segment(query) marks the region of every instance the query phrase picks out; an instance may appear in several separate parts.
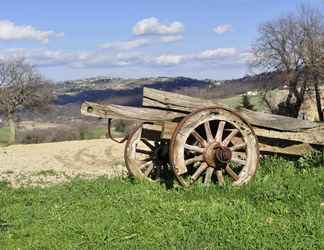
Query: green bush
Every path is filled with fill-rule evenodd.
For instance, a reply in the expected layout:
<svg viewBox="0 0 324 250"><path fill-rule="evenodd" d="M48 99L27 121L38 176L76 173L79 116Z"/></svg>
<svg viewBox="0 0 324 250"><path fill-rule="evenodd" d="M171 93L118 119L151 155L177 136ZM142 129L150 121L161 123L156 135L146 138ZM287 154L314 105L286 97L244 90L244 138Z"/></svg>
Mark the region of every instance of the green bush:
<svg viewBox="0 0 324 250"><path fill-rule="evenodd" d="M324 163L324 151L314 151L312 152L307 154L303 157L300 158L297 162L296 166L300 169L309 169L314 168L323 167Z"/></svg>

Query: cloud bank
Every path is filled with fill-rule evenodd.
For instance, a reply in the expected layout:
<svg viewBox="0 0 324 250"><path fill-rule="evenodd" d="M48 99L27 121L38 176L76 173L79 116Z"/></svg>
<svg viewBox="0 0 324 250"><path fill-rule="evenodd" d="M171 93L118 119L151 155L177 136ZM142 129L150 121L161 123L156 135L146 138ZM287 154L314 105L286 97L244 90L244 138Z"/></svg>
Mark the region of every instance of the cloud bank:
<svg viewBox="0 0 324 250"><path fill-rule="evenodd" d="M14 22L7 20L0 20L0 40L36 40L44 43L48 43L50 38L60 37L64 37L64 33L58 33L50 30L48 31L43 31L39 30L34 27L29 25L21 26L16 25Z"/></svg>

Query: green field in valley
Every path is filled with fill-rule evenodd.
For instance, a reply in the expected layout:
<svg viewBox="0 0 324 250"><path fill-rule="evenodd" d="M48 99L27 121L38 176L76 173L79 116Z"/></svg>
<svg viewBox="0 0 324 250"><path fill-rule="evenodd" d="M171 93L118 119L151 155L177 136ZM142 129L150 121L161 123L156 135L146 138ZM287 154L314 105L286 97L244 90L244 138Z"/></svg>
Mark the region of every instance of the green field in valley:
<svg viewBox="0 0 324 250"><path fill-rule="evenodd" d="M220 102L230 107L235 108L239 107L242 103L242 97L241 95L237 95L237 96L221 99ZM259 111L261 112L265 110L265 105L260 95L255 95L257 96L249 96L249 99L254 108L255 111Z"/></svg>
<svg viewBox="0 0 324 250"><path fill-rule="evenodd" d="M324 157L322 153L316 157L309 157L293 162L277 158L268 158L263 161L254 181L241 188L213 186L207 189L201 186L197 186L186 189L179 187L167 190L162 184L141 183L128 179L108 179L103 177L96 180L82 180L76 179L69 183L43 188L34 187L13 189L1 182L0 189L0 249L7 249L209 249L324 249Z"/></svg>
<svg viewBox="0 0 324 250"><path fill-rule="evenodd" d="M0 130L0 145L2 144L6 144L8 140L9 134L9 127L1 127Z"/></svg>

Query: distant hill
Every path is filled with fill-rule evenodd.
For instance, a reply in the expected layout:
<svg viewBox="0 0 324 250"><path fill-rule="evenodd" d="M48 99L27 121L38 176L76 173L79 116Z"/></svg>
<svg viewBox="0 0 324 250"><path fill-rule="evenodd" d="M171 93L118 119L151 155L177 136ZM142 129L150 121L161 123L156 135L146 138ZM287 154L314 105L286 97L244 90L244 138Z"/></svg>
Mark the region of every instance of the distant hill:
<svg viewBox="0 0 324 250"><path fill-rule="evenodd" d="M201 80L183 77L176 77L172 78L168 77L146 78L134 79L110 78L106 77L94 77L96 78L91 78L72 81L67 81L56 85L56 91L57 99L56 104L63 105L73 103L81 103L85 101L115 101L113 103L135 105L139 105L141 99L143 87L149 87L169 91L176 91L185 88L191 88L195 87L200 88L205 88L214 83L212 80Z"/></svg>
<svg viewBox="0 0 324 250"><path fill-rule="evenodd" d="M60 105L73 104L79 104L85 101L102 101L127 105L141 105L142 91L143 87L149 87L169 91L183 93L189 95L207 98L222 98L229 97L244 93L248 91L268 88L271 89L282 86L282 80L280 74L276 73L264 73L250 76L249 75L242 78L222 81L207 79L202 80L184 77L165 77L130 79L103 77L97 77L64 82L56 84L56 91L57 99L56 104Z"/></svg>
<svg viewBox="0 0 324 250"><path fill-rule="evenodd" d="M250 91L263 91L267 89L274 89L279 88L284 86L284 81L283 77L280 73L276 72L271 72L267 73L263 73L254 75L247 75L241 78L228 80L219 81L215 81L207 87L203 88L192 87L188 88L185 87L180 89L178 92L191 96L208 98L209 99L222 99L231 97L239 95L246 93Z"/></svg>
<svg viewBox="0 0 324 250"><path fill-rule="evenodd" d="M219 81L217 80L206 79L202 80L184 77L164 77L132 79L115 78L107 77L97 77L61 82L55 85L56 102L52 107L50 112L43 114L36 114L26 111L19 113L22 120L39 120L54 122L70 121L72 119L88 119L80 116L80 105L85 101L89 101L105 103L111 103L123 105L140 106L142 102L142 95L143 87L148 87L185 94L191 96L212 99L222 99L227 98L226 101L231 103L235 106L239 99L237 96L247 92L268 89L273 89L284 85L280 74L276 73L264 73L259 75L247 76L238 79L224 80Z"/></svg>

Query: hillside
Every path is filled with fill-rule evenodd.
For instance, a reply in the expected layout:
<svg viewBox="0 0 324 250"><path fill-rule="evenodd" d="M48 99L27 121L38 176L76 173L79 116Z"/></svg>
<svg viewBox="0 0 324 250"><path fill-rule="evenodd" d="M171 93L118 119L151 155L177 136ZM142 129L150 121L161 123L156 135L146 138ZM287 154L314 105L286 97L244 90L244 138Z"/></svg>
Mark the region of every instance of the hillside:
<svg viewBox="0 0 324 250"><path fill-rule="evenodd" d="M21 120L38 120L56 122L62 122L81 119L81 120L88 119L80 116L80 105L85 101L101 102L118 104L123 105L140 106L142 101L142 95L143 87L148 87L185 94L191 96L212 99L226 99L226 104L233 104L234 106L241 100L237 96L249 91L253 91L276 88L282 85L282 80L279 73L262 73L262 74L247 76L238 79L224 80L220 81L211 79L196 79L184 77L164 77L132 79L115 78L107 77L97 77L68 81L60 82L55 85L56 103L51 107L50 111L42 114L27 112L23 112L19 115ZM255 97L255 104L259 103L258 97Z"/></svg>
<svg viewBox="0 0 324 250"><path fill-rule="evenodd" d="M262 74L250 76L248 75L242 78L222 81L207 79L202 80L184 77L162 77L150 78L130 79L103 77L97 77L64 82L56 84L57 105L63 105L73 103L80 103L84 101L108 101L112 100L116 103L120 104L137 105L141 104L142 87L148 87L175 92L184 92L195 96L199 91L201 96L204 91L213 97L224 98L247 92L252 90L270 88L270 89L278 87L282 84L282 80L279 74L275 73L262 73Z"/></svg>
<svg viewBox="0 0 324 250"><path fill-rule="evenodd" d="M56 104L63 105L71 103L80 103L84 101L104 101L113 100L120 104L131 104L135 105L140 103L140 99L143 87L148 87L171 91L175 91L184 88L193 88L191 87L205 88L214 82L211 80L201 80L183 77L177 77L173 78L167 77L131 79L114 78L104 77L96 77L64 82L57 84L56 92L57 98Z"/></svg>

